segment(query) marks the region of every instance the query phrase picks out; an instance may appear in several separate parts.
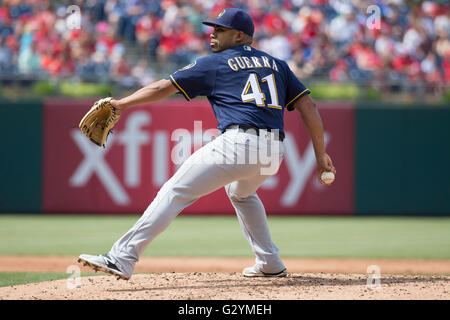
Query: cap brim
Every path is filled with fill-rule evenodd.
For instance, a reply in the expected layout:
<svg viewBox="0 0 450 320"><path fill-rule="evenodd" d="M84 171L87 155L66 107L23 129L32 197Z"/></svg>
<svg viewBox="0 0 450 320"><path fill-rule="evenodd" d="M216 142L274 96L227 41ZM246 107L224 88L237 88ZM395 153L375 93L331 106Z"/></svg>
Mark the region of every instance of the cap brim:
<svg viewBox="0 0 450 320"><path fill-rule="evenodd" d="M202 24L204 24L212 27L217 26L219 26L230 29L232 29L234 28L230 26L225 24L218 23L214 21L210 21L208 20L206 21L202 21Z"/></svg>

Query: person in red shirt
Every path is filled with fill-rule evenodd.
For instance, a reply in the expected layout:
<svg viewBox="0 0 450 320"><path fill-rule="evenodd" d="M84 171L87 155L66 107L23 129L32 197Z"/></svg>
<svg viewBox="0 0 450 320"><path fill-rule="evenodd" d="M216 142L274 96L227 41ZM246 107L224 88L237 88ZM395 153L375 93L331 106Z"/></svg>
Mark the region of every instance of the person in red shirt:
<svg viewBox="0 0 450 320"><path fill-rule="evenodd" d="M137 43L141 49L146 51L151 41L157 41L161 32L161 18L157 17L155 13L152 12L148 14L141 17L138 21L136 25L136 29L135 30Z"/></svg>
<svg viewBox="0 0 450 320"><path fill-rule="evenodd" d="M444 75L444 80L446 84L450 84L450 50L448 51L447 51L442 62L442 66Z"/></svg>

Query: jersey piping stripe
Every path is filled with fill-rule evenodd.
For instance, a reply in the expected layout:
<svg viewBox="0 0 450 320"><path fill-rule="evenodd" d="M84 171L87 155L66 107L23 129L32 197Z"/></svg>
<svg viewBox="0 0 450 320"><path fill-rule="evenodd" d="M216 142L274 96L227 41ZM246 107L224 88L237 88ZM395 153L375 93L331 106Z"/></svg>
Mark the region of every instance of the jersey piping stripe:
<svg viewBox="0 0 450 320"><path fill-rule="evenodd" d="M182 91L182 92L189 101L192 99L187 95L187 94L175 80L172 76L171 74L170 77L173 82L180 91Z"/></svg>
<svg viewBox="0 0 450 320"><path fill-rule="evenodd" d="M304 93L310 89L306 89L303 91L294 98L287 104L286 104L285 108L294 101Z"/></svg>

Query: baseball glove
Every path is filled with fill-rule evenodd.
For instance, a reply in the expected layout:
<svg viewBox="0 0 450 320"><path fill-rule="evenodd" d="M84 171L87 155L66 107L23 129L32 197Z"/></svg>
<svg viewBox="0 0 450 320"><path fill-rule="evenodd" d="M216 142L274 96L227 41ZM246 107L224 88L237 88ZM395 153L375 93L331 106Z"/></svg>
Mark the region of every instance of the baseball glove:
<svg viewBox="0 0 450 320"><path fill-rule="evenodd" d="M120 114L117 113L117 111L111 104L112 97L108 97L99 100L95 102L91 108L81 120L79 124L79 127L81 130L91 141L99 146L105 147L105 143L108 136L114 126L120 118Z"/></svg>

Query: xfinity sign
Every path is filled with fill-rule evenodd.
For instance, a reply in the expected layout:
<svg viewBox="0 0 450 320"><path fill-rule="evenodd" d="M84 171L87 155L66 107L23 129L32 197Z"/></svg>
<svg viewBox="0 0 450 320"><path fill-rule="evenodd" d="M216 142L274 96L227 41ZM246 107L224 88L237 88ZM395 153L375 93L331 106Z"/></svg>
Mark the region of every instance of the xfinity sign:
<svg viewBox="0 0 450 320"><path fill-rule="evenodd" d="M159 130L152 131L152 117L150 112L141 110L132 112L124 120L124 129L115 132L109 136L106 148L100 148L92 143L77 129L71 130L71 138L83 156L81 161L70 176L69 183L71 187L80 188L85 187L95 175L107 193L115 204L119 206L128 206L132 201L132 195L133 189L141 187L143 179L151 179L153 186L159 188L169 179L171 166L177 167L189 157L191 153L217 136L217 128L203 128L201 121L194 121L193 132L185 128L177 129L171 131ZM285 152L284 162L289 174L289 180L287 185L281 183L277 176L272 176L262 185L260 189L277 189L280 203L284 207L290 207L297 204L307 184L308 180L315 171L316 161L311 141L302 154L299 150L296 139L291 133L287 132L284 142ZM111 149L119 146L123 146L123 180L119 179L113 168L106 160L106 156ZM151 151L151 163L143 162L143 150ZM151 177L143 176L143 166L151 166ZM330 140L330 134L326 132L325 139L326 145Z"/></svg>

